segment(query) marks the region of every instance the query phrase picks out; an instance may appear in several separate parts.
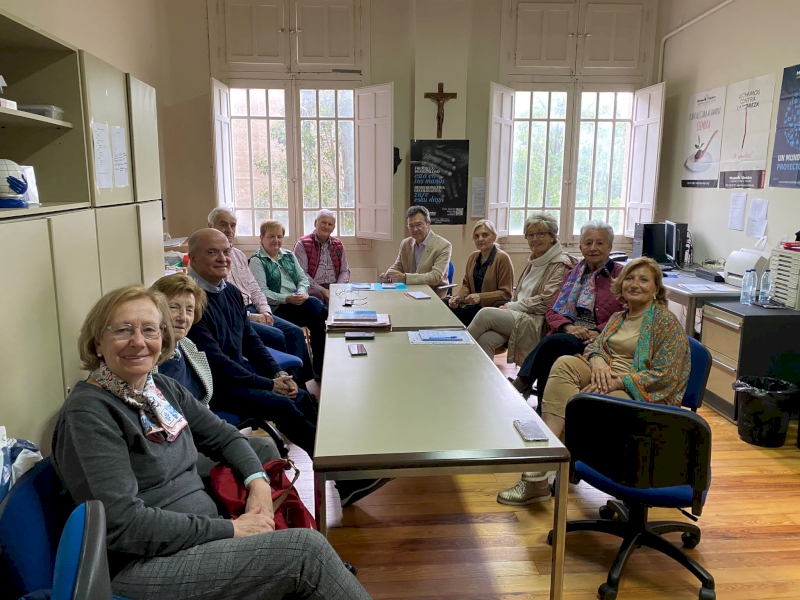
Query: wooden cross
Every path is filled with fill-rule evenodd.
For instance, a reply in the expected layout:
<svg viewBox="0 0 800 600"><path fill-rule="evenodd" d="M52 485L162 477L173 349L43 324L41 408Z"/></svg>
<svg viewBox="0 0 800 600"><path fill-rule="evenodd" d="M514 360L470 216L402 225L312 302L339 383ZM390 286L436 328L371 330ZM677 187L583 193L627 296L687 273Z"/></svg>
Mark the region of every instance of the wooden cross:
<svg viewBox="0 0 800 600"><path fill-rule="evenodd" d="M444 119L444 105L448 100L457 98L457 93L445 93L443 90L443 83L438 83L438 92L434 93L425 93L424 98L433 100L437 105L437 139L442 139L442 130Z"/></svg>

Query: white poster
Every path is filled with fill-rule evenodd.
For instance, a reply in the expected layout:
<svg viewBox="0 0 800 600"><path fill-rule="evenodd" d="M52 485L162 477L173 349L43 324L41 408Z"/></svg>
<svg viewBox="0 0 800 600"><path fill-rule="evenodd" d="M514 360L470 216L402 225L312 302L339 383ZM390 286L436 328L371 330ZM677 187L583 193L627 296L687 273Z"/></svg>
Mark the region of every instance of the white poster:
<svg viewBox="0 0 800 600"><path fill-rule="evenodd" d="M471 218L485 218L486 214L486 198L485 189L486 177L472 177L472 203Z"/></svg>
<svg viewBox="0 0 800 600"><path fill-rule="evenodd" d="M720 160L720 187L729 188L764 188L775 81L775 75L772 73L761 77L735 83L728 86Z"/></svg>
<svg viewBox="0 0 800 600"><path fill-rule="evenodd" d="M127 148L124 128L117 126L113 126L112 131L112 142L115 186L118 188L126 187L129 185Z"/></svg>
<svg viewBox="0 0 800 600"><path fill-rule="evenodd" d="M718 187L720 152L726 92L726 87L720 87L715 89L699 93L690 98L686 130L686 136L682 177L682 187L714 188Z"/></svg>
<svg viewBox="0 0 800 600"><path fill-rule="evenodd" d="M98 189L105 189L113 187L113 160L110 145L108 124L97 122L92 122L91 127L94 154L95 174L96 185Z"/></svg>

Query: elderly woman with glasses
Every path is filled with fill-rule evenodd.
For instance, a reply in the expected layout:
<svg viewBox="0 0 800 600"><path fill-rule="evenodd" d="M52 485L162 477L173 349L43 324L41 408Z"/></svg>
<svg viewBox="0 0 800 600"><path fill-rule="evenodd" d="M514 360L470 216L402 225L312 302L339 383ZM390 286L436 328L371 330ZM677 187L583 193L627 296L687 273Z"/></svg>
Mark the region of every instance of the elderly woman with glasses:
<svg viewBox="0 0 800 600"><path fill-rule="evenodd" d="M271 489L258 457L238 430L217 417L173 379L150 371L173 355L176 341L165 296L138 285L106 293L89 312L79 335L80 356L90 378L76 385L58 415L53 438L53 466L75 502L101 500L105 506L109 566L114 594L137 600L202 596L208 600L232 598L272 599L279 598L369 599L368 595L321 534L309 529L274 530ZM231 466L244 481L248 493L245 513L236 520L220 518L215 502L205 491L195 465L200 451Z"/></svg>
<svg viewBox="0 0 800 600"><path fill-rule="evenodd" d="M557 238L558 224L555 218L545 213L535 213L526 218L524 231L531 253L527 264L520 277L510 302L498 308L482 308L467 330L491 359L503 344L508 344L508 363L522 363L529 353L536 347L544 333L546 307L560 289L565 275L574 265L574 260L564 252Z"/></svg>

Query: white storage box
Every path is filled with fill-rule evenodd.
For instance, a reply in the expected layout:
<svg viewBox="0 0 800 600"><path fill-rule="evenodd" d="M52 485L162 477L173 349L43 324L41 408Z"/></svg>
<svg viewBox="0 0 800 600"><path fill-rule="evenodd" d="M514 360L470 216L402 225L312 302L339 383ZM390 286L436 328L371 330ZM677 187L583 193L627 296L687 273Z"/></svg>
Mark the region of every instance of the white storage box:
<svg viewBox="0 0 800 600"><path fill-rule="evenodd" d="M64 110L54 105L19 105L18 110L35 114L57 120L63 120Z"/></svg>

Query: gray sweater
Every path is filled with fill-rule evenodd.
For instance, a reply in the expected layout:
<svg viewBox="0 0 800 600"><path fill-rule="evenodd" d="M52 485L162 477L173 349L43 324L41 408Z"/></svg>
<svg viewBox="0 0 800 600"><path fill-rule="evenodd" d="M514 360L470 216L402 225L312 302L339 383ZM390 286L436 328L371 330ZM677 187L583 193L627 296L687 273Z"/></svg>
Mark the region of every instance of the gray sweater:
<svg viewBox="0 0 800 600"><path fill-rule="evenodd" d="M211 459L229 464L244 478L261 470L261 464L245 438L235 427L221 420L172 379L154 374L154 382L164 396L186 419L189 425L173 443L155 443L145 438L136 410L109 392L86 382L77 383L58 416L53 437L53 460L55 468L76 503L94 499L103 501L107 522L107 539L112 577L128 562L145 557L167 555L210 541L234 537L232 521L220 518L213 500L205 491L195 466L199 449Z"/></svg>

